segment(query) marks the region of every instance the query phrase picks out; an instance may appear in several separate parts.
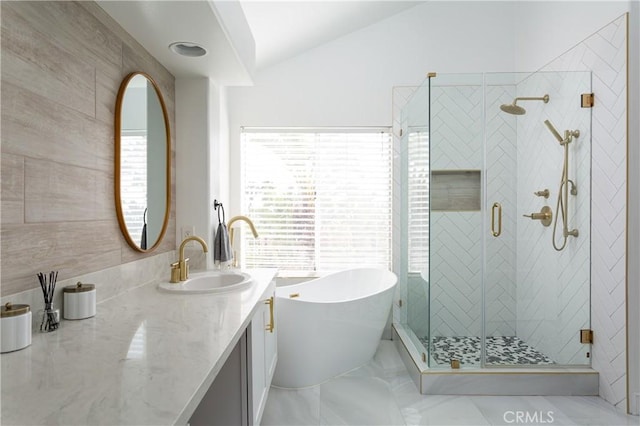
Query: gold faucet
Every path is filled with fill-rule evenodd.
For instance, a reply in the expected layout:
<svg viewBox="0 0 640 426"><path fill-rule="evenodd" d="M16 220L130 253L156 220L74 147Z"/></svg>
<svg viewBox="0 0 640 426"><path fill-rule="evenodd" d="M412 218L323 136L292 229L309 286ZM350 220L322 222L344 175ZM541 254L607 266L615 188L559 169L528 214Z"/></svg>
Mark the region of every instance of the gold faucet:
<svg viewBox="0 0 640 426"><path fill-rule="evenodd" d="M189 236L183 240L179 247L179 258L178 262L171 264L171 283L177 283L181 281L185 281L188 277L188 262L189 258L185 259L184 254L184 249L186 245L189 241L195 241L199 242L202 246L204 254L208 252L208 247L205 241L201 238L197 236Z"/></svg>
<svg viewBox="0 0 640 426"><path fill-rule="evenodd" d="M231 248L233 253L233 266L237 268L237 264L236 253L234 249L233 251L234 231L232 227L236 221L242 221L246 222L249 226L255 239L258 238L258 234L254 224L247 216L239 215L231 218L227 223L227 227L229 231L229 235Z"/></svg>

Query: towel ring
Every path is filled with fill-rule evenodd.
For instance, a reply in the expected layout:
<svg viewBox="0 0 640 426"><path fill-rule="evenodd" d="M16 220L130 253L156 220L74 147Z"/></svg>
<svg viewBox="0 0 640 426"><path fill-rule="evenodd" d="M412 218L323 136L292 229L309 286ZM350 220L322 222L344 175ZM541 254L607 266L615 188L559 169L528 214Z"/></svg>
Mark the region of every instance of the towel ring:
<svg viewBox="0 0 640 426"><path fill-rule="evenodd" d="M219 223L226 223L226 220L224 208L222 204L216 200L214 200L214 209L217 210L218 217ZM222 211L222 222L220 219L220 211Z"/></svg>

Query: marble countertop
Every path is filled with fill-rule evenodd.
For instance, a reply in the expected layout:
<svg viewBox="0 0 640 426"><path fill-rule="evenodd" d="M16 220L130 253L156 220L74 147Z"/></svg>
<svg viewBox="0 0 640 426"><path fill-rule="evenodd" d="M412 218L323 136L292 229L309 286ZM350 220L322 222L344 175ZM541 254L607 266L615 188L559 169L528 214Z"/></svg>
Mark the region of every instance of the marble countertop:
<svg viewBox="0 0 640 426"><path fill-rule="evenodd" d="M263 293L275 275L276 269L245 270L255 280L255 284L243 291L213 294L170 294L158 290L156 283L141 286L98 304L96 317L77 321L62 320L60 328L52 333L33 332L32 345L25 349L1 355L2 388L1 393L1 423L5 424L152 425L186 424L188 420L249 322Z"/></svg>

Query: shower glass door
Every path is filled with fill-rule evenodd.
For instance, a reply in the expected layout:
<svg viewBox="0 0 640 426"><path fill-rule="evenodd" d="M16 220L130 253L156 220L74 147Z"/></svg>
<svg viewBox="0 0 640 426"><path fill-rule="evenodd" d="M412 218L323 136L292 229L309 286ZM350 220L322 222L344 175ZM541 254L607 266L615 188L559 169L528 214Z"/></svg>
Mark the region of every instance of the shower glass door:
<svg viewBox="0 0 640 426"><path fill-rule="evenodd" d="M532 74L509 73L436 75L427 79L402 109L401 156L401 226L402 244L400 268L401 298L407 302L393 319L406 331L425 368L531 366L589 365L590 344L580 343L580 330L590 328L590 256L591 110L580 106L581 95L592 92L590 72L541 72ZM581 135L568 137L576 129ZM565 167L565 145L568 156Z"/></svg>
<svg viewBox="0 0 640 426"><path fill-rule="evenodd" d="M483 74L440 74L431 79L430 108L430 198L429 237L430 330L429 335L430 367L449 367L458 363L463 367L477 367L481 365L481 353L483 317L483 254L482 233L484 216L482 204L483 134Z"/></svg>
<svg viewBox="0 0 640 426"><path fill-rule="evenodd" d="M429 204L430 170L429 158L430 146L429 140L430 94L429 80L415 90L401 112L401 179L402 183L401 222L401 237L402 243L400 280L402 292L401 298L407 302L399 310L401 328L416 350L414 357L417 364L424 369L428 368L429 326L430 299L429 288Z"/></svg>
<svg viewBox="0 0 640 426"><path fill-rule="evenodd" d="M581 107L581 95L591 93L591 76L589 72L541 72L533 74L485 74L485 171L484 272L484 366L525 366L588 365L590 345L580 343L580 329L590 329L590 239L591 109ZM544 123L548 120L564 140L566 130L580 130L580 135L568 141L568 170L567 197L558 202L563 174L565 148ZM503 111L513 111L513 103L522 108L520 116ZM576 228L578 236L564 236L564 227L571 231Z"/></svg>

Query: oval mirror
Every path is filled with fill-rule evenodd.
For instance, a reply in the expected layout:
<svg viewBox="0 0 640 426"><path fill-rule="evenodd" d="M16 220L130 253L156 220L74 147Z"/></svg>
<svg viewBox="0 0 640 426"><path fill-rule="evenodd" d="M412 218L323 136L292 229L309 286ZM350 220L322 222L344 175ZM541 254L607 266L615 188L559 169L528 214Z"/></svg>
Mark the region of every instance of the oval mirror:
<svg viewBox="0 0 640 426"><path fill-rule="evenodd" d="M154 250L160 243L166 231L169 217L171 184L170 171L170 131L167 110L161 93L155 81L147 74L140 72L130 73L123 81L117 96L115 116L115 202L119 224L123 234L129 245L137 251L146 252Z"/></svg>

